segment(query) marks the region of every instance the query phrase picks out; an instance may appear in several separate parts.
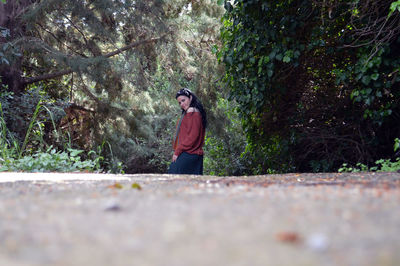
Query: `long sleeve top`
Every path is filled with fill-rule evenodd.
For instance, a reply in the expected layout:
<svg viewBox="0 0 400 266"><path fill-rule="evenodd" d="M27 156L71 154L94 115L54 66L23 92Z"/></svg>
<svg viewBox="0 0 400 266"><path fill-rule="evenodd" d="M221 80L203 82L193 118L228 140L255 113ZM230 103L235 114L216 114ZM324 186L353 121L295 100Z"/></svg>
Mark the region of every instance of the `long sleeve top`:
<svg viewBox="0 0 400 266"><path fill-rule="evenodd" d="M174 154L178 157L182 152L186 152L192 154L203 155L204 153L202 148L204 144L205 134L205 130L203 126L201 114L200 112L189 112L184 115L181 123L179 131L178 136L173 144Z"/></svg>

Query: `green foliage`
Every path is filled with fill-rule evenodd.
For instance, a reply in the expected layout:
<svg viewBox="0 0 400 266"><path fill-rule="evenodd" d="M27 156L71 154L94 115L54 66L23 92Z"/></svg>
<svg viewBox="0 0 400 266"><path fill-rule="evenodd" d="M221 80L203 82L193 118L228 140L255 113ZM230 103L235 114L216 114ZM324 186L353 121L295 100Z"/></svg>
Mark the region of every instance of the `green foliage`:
<svg viewBox="0 0 400 266"><path fill-rule="evenodd" d="M388 17L392 16L392 14L396 11L400 12L400 0L399 0L392 2L392 3L390 7L390 11L388 15Z"/></svg>
<svg viewBox="0 0 400 266"><path fill-rule="evenodd" d="M395 152L399 150L400 148L400 139L398 138L395 139L394 150Z"/></svg>
<svg viewBox="0 0 400 266"><path fill-rule="evenodd" d="M246 139L242 131L241 125L234 108L234 103L227 101L224 97L220 97L213 111L220 114L220 116L228 116L226 120L220 118L219 121L215 121L219 130L213 134L208 131L205 142L204 173L208 175L216 175L220 176L235 175L241 175L246 173L246 162L241 155L245 150L246 146Z"/></svg>
<svg viewBox="0 0 400 266"><path fill-rule="evenodd" d="M20 144L22 149L21 152L25 152L27 148L29 151L35 146L41 147L44 142L41 138L43 138L46 130L49 130L52 135L46 136L46 141L54 145L61 145L67 142L61 138L62 134L54 131L56 129L56 125L61 119L65 115L64 108L68 105L61 101L56 101L47 95L42 87L38 86L39 87L33 87L22 95L17 96L3 87L0 91L0 102L2 109L2 113L3 121L8 129L8 137L16 141Z"/></svg>
<svg viewBox="0 0 400 266"><path fill-rule="evenodd" d="M400 170L400 157L393 161L386 159L377 160L376 163L377 166L371 168L371 171L386 172L392 172Z"/></svg>
<svg viewBox="0 0 400 266"><path fill-rule="evenodd" d="M13 136L9 134L8 129L6 125L6 123L4 119L4 115L1 103L0 101L0 140L1 154L1 158L3 158L18 157L18 156L20 152L20 148L17 141Z"/></svg>
<svg viewBox="0 0 400 266"><path fill-rule="evenodd" d="M261 148L248 142L243 130L241 122L236 108L237 104L221 96L215 108L224 113L227 119L223 122L218 124L221 132L216 136L209 134L207 135L205 145L205 154L204 168L205 174L222 176L231 175L257 175L265 173L276 173L280 170L291 172L290 165L281 164L279 158L286 156L287 146L282 140L277 137L271 141L270 145Z"/></svg>
<svg viewBox="0 0 400 266"><path fill-rule="evenodd" d="M369 168L365 165L361 163L357 163L355 167L351 167L347 165L349 164L344 163L341 168L338 169L338 172L395 172L400 170L400 157L399 157L394 161L387 159L381 159L376 161L374 166L373 166Z"/></svg>
<svg viewBox="0 0 400 266"><path fill-rule="evenodd" d="M45 145L43 138L42 123L38 121L41 112L45 108L53 119L53 115L49 109L43 105L40 99L37 104L22 142L15 138L13 133L8 129L5 117L5 113L9 114L10 110L3 112L3 107L2 102L6 102L5 106L9 107L7 99L13 99L10 93L3 93L1 98L0 105L0 171L17 171L40 172L46 172L57 171L61 172L90 171L102 171L101 165L104 159L101 155L91 150L86 156L92 157L81 160L85 152L82 150L70 148L66 148L66 151L58 151L50 145L45 152L32 146L37 140L41 141L39 147ZM31 139L32 134L39 138L37 139Z"/></svg>
<svg viewBox="0 0 400 266"><path fill-rule="evenodd" d="M20 152L18 155L18 159L20 159L28 143L29 138L34 124L35 123L40 110L42 106L41 105L41 101L39 101L36 107L31 120L28 127L24 140L21 147Z"/></svg>
<svg viewBox="0 0 400 266"><path fill-rule="evenodd" d="M338 169L338 172L354 172L352 173L359 172L367 172L369 170L367 166L361 163L357 163L356 166L357 167L352 167L347 164L348 163L343 163L342 167Z"/></svg>
<svg viewBox="0 0 400 266"><path fill-rule="evenodd" d="M397 95L394 91L392 95L388 94L391 89L393 84L397 82L397 78L389 80L392 76L393 71L400 68L400 60L397 58L391 58L391 49L389 45L384 45L371 57L368 50L360 50L360 57L354 66L347 66L347 76L356 77L354 81L349 78L344 78L343 81L338 80L338 84L345 82L354 83L354 88L350 96L355 103L362 103L364 111L363 119L370 119L375 123L382 125L386 118L392 114L392 109L397 107L397 101L392 97Z"/></svg>
<svg viewBox="0 0 400 266"><path fill-rule="evenodd" d="M7 14L8 25L12 25L6 40L14 44L3 56L14 64L0 69L0 75L12 74L7 78L8 92L13 91L12 99L3 101L6 122L10 132L22 144L38 100L50 111L38 113L37 123L32 124L32 130L24 154L33 154L38 150L45 150L50 145L63 152L66 147L89 151L103 146L101 154L105 159L101 163L105 171L148 172L165 172L171 159L171 140L179 110L174 97L176 91L183 86L189 87L198 94L207 108L213 106L218 88L214 81L221 77L222 67L215 64L215 57L210 48L218 42L219 24L223 11L221 1L205 0L195 2L188 0L110 1L44 0L34 4L30 1L7 2L9 8L19 15ZM58 116L55 111L57 107L66 112ZM11 50L24 51L17 57ZM209 112L210 121L216 118ZM13 109L17 111L15 116L11 115ZM49 79L49 73L55 73Z"/></svg>
<svg viewBox="0 0 400 266"><path fill-rule="evenodd" d="M44 152L37 151L32 155L27 155L17 159L11 157L1 158L0 171L14 171L37 172L68 172L87 171L92 172L97 171L101 171L100 164L100 156L94 160L89 159L85 160L81 160L80 154L84 152L83 150L69 149L66 151L57 151L51 147Z"/></svg>
<svg viewBox="0 0 400 266"><path fill-rule="evenodd" d="M237 0L225 2L225 13L221 35L223 43L219 51L215 51L220 61L226 68L225 80L230 90L230 98L239 104L238 109L250 147L258 147L252 151L272 151L279 146L280 152L268 152L268 160L275 161L277 171L332 171L345 162L355 163L361 161L368 164L388 155L393 137L398 136L399 112L400 60L398 56L400 39L398 14L387 17L387 11L393 2L389 0L375 2L361 1L288 1ZM264 164L262 171L266 173L269 168Z"/></svg>
<svg viewBox="0 0 400 266"><path fill-rule="evenodd" d="M375 172L392 172L399 171L400 169L400 157L397 157L394 161L389 159L380 159L375 162L374 166L370 167L361 163L357 163L355 168L350 166L346 163L343 164L341 168L338 169L338 172L364 172L368 171ZM394 152L398 152L400 145L400 139L396 138L394 142L395 142L394 147Z"/></svg>

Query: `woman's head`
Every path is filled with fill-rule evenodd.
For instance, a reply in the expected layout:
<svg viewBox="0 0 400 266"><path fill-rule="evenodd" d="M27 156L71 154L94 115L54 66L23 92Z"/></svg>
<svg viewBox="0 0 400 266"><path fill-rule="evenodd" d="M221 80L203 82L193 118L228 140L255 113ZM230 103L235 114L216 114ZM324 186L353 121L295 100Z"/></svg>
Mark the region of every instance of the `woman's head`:
<svg viewBox="0 0 400 266"><path fill-rule="evenodd" d="M182 110L186 112L191 106L191 103L193 99L193 95L189 89L184 88L180 90L179 90L176 95L176 100L177 98L178 103Z"/></svg>
<svg viewBox="0 0 400 266"><path fill-rule="evenodd" d="M193 107L197 109L198 109L202 116L202 119L204 128L206 128L207 124L206 113L202 104L195 94L190 91L190 90L186 88L183 88L176 93L176 98L180 107L181 107L182 111L182 112L186 112L189 108L189 107Z"/></svg>

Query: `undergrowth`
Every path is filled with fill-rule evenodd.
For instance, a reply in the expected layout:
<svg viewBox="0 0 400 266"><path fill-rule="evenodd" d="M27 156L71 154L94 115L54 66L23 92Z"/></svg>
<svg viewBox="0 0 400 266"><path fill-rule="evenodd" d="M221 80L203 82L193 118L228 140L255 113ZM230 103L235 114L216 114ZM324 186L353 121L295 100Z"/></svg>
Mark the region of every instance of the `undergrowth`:
<svg viewBox="0 0 400 266"><path fill-rule="evenodd" d="M105 142L95 151L92 150L88 152L80 149L74 149L70 143L62 150L58 150L51 145L47 146L43 139L43 133L40 129L40 121L38 121L38 114L44 110L49 112L49 109L44 106L40 100L36 106L24 138L22 143L18 140L8 128L5 120L2 106L0 101L0 171L49 172L104 172L103 166L111 163L106 161L102 155L104 148ZM36 137L35 141L39 140L41 143L36 150L29 146L32 136ZM116 164L111 171L118 173L123 172L121 163L115 162L111 162ZM33 130L38 127L40 130ZM54 127L54 131L58 130ZM39 147L46 147L44 149ZM54 125L54 121L51 122Z"/></svg>
<svg viewBox="0 0 400 266"><path fill-rule="evenodd" d="M400 157L398 156L394 161L389 159L383 159L377 160L373 166L369 167L366 165L361 163L357 163L356 166L351 166L345 163L343 164L341 168L338 169L338 172L393 172L400 171ZM398 153L399 155L400 149L400 139L396 137L394 147L394 151Z"/></svg>

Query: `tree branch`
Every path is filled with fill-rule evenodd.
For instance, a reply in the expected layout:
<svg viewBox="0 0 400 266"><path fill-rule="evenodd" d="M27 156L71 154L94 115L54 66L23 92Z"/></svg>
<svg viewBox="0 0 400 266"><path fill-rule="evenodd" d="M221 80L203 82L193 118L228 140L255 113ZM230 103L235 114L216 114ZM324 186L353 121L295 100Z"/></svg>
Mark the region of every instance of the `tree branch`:
<svg viewBox="0 0 400 266"><path fill-rule="evenodd" d="M145 39L145 40L135 42L123 47L111 52L101 56L107 58L108 58L119 54L130 49L149 43L155 42L162 39L166 36L172 32L167 32L161 36L156 38ZM50 79L54 78L73 73L75 71L71 69L67 69L62 71L53 73L46 74L39 76L35 77L23 78L22 83L25 86L29 84L35 83L39 81Z"/></svg>

